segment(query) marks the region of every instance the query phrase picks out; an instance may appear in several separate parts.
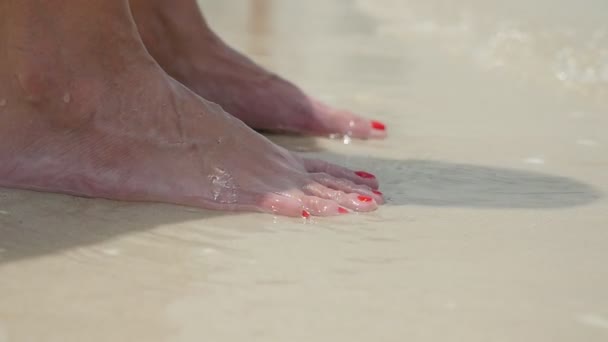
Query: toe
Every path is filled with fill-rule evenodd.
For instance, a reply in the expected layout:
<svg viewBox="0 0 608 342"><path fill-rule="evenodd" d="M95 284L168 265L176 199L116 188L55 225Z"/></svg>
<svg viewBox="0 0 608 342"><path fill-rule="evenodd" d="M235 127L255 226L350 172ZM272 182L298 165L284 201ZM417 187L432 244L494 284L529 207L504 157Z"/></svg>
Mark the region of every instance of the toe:
<svg viewBox="0 0 608 342"><path fill-rule="evenodd" d="M382 193L366 185L358 184L346 179L334 177L325 173L316 173L311 175L314 180L325 187L348 194L353 194L352 198L358 198L359 195L373 199L377 204L384 204L384 198Z"/></svg>
<svg viewBox="0 0 608 342"><path fill-rule="evenodd" d="M333 201L345 208L353 211L364 212L371 211L377 209L378 203L379 203L375 196L371 195L363 195L360 193L347 193L343 191L332 189L319 183L313 183L306 186L303 190L306 193L321 198ZM381 196L378 200L382 200Z"/></svg>
<svg viewBox="0 0 608 342"><path fill-rule="evenodd" d="M334 177L348 180L356 184L365 185L373 189L378 189L379 185L377 178L373 174L363 171L356 171L317 159L303 159L304 164L307 171L313 173L325 173Z"/></svg>
<svg viewBox="0 0 608 342"><path fill-rule="evenodd" d="M334 115L339 116L338 124L342 133L358 139L385 139L387 136L386 126L381 122L374 120L369 120L348 111L337 111Z"/></svg>
<svg viewBox="0 0 608 342"><path fill-rule="evenodd" d="M336 216L345 214L350 211L339 204L337 201L316 196L307 195L296 190L296 194L278 194L274 193L263 195L259 203L259 207L261 211L285 216L309 218L311 216ZM362 205L360 209L354 207L350 210L369 211L376 209L375 203L369 203Z"/></svg>
<svg viewBox="0 0 608 342"><path fill-rule="evenodd" d="M316 196L305 196L301 199L306 211L315 216L335 216L348 213L348 210L335 201L330 199L327 199ZM351 206L350 210L363 211L372 211L377 209L377 204L373 200L368 202L363 202L358 206Z"/></svg>
<svg viewBox="0 0 608 342"><path fill-rule="evenodd" d="M359 139L383 139L387 137L387 130L386 125L376 120L370 120L346 110L338 110L317 101L314 101L314 106L318 117L322 119L327 127L327 130L333 133L351 136L351 137Z"/></svg>
<svg viewBox="0 0 608 342"><path fill-rule="evenodd" d="M307 218L310 214L306 209L299 197L287 196L281 194L271 193L261 195L256 207L260 211L277 215L293 217L303 217Z"/></svg>

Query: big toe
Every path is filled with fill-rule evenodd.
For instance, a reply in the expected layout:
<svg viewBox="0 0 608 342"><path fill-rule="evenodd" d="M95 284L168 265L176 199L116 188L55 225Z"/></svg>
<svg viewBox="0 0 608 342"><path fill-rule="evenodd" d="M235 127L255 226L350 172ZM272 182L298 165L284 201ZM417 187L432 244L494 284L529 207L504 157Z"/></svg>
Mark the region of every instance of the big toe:
<svg viewBox="0 0 608 342"><path fill-rule="evenodd" d="M337 134L347 136L358 139L383 139L387 137L387 128L385 124L377 120L371 120L345 110L339 110L315 101L316 116L322 126L331 134Z"/></svg>
<svg viewBox="0 0 608 342"><path fill-rule="evenodd" d="M336 189L317 183L312 183L305 187L304 192L316 197L333 201L337 203L341 206L350 210L360 212L369 212L377 209L379 204L383 204L383 197L375 195L370 191L368 192L364 190L355 192L347 190L345 191Z"/></svg>
<svg viewBox="0 0 608 342"><path fill-rule="evenodd" d="M365 185L376 191L379 187L379 182L375 175L364 171L356 171L321 160L317 159L309 159L305 158L303 161L307 171L310 173L322 173L330 175L337 178L348 180L356 184Z"/></svg>
<svg viewBox="0 0 608 342"><path fill-rule="evenodd" d="M346 194L318 185L305 189L305 192L294 190L286 192L270 193L262 196L257 208L262 211L286 216L307 218L311 216L336 216L346 214L351 211L364 212L372 211L377 209L378 205L373 197L355 194Z"/></svg>

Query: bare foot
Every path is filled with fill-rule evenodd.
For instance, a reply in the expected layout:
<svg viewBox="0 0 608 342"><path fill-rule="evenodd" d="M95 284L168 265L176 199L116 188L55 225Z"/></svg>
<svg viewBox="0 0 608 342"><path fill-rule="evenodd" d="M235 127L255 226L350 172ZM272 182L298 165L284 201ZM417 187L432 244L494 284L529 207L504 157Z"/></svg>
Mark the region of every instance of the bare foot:
<svg viewBox="0 0 608 342"><path fill-rule="evenodd" d="M152 55L168 73L203 97L218 103L228 112L237 117L254 129L263 130L325 136L333 134L347 135L362 139L386 137L386 129L384 124L363 118L348 111L335 109L306 95L297 87L280 77L265 70L221 41L207 26L194 0L175 2L168 0L131 0L132 11L145 44Z"/></svg>
<svg viewBox="0 0 608 342"><path fill-rule="evenodd" d="M259 211L291 216L330 216L355 211L372 211L383 201L375 178L321 161L301 158L274 144L222 110L219 106L204 100L165 74L147 52L127 11L118 6L104 5L104 0L93 11L95 20L108 25L60 20L52 4L33 2L39 11L9 9L8 14L0 14L0 21L13 24L0 27L0 56L7 56L0 61L0 186L11 187L121 200L167 202L210 209ZM57 20L46 21L47 15L54 15ZM88 20L84 14L72 18ZM73 31L73 26L87 28ZM15 5L30 3L26 0Z"/></svg>

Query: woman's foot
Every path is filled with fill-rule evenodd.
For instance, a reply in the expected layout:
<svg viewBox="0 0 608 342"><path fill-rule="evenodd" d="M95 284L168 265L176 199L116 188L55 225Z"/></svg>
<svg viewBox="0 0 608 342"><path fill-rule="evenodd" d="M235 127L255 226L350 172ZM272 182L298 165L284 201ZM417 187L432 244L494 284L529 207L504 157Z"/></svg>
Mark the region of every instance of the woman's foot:
<svg viewBox="0 0 608 342"><path fill-rule="evenodd" d="M199 10L197 3L193 0L175 2L168 0L130 0L132 11L145 44L152 55L169 74L200 95L221 105L225 110L243 121L252 128L261 130L325 136L333 134L347 135L363 139L386 137L386 129L384 124L363 118L348 111L332 108L304 94L300 89L289 82L265 70L221 41L208 27Z"/></svg>
<svg viewBox="0 0 608 342"><path fill-rule="evenodd" d="M84 3L74 0L64 6L25 0L13 3L0 14L0 27L0 55L7 57L0 60L0 186L12 187L122 200L167 202L212 209L260 211L290 216L331 216L353 211L372 211L382 202L376 178L317 160L303 159L275 145L223 111L219 106L204 100L165 74L144 48L126 7L117 5L120 1L101 0Z"/></svg>

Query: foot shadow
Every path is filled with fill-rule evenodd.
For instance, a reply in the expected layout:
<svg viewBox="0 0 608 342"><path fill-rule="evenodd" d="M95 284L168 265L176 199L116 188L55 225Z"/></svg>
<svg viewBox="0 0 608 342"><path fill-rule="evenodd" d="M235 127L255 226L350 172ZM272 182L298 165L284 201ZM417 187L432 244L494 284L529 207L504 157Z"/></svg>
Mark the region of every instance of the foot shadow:
<svg viewBox="0 0 608 342"><path fill-rule="evenodd" d="M247 232L263 232L268 230L264 227L250 225L245 228L218 226L210 222L213 218L226 215L239 215L235 213L211 211L159 204L133 203L81 198L61 195L5 189L0 188L0 264L59 252L79 247L92 245L135 232L149 230L166 224L177 225L171 229L191 229L196 239L191 242L230 252L230 242ZM570 178L535 172L495 167L427 160L396 160L357 156L346 156L324 151L312 139L308 145L301 145L307 139L287 139L310 151L316 151L313 156L358 169L371 170L381 179L382 188L388 200L387 206L416 205L438 207L496 208L515 209L554 209L574 207L589 204L601 198L602 194L590 185ZM205 220L201 227L183 227L178 224ZM273 216L267 215L269 222L273 221Z"/></svg>
<svg viewBox="0 0 608 342"><path fill-rule="evenodd" d="M133 233L170 225L185 224L174 227L181 233L175 234L178 239L180 234L192 237L192 243L222 251L230 250L228 241L237 238L234 230L226 229L200 229L186 223L204 220L207 221L219 216L239 214L226 212L203 210L165 204L124 202L76 197L64 195L0 188L0 266L5 263L66 251L71 249L93 245ZM265 228L253 227L252 231L262 232Z"/></svg>
<svg viewBox="0 0 608 342"><path fill-rule="evenodd" d="M345 156L327 152L315 153L321 158L357 169L370 170L380 178L382 189L388 200L388 205L414 205L440 207L493 208L518 209L557 209L587 205L603 197L602 193L593 186L571 178L532 171L440 161L412 159L408 160L394 160L355 156Z"/></svg>
<svg viewBox="0 0 608 342"><path fill-rule="evenodd" d="M379 177L382 189L388 200L387 205L413 205L445 207L494 208L527 209L545 209L575 207L589 204L603 197L602 193L590 185L570 178L538 172L524 170L420 159L400 160L376 158L367 156L348 156L330 152L320 145L318 138L302 137L268 136L274 142L291 150L307 153L312 157L316 157L355 169L372 171Z"/></svg>

